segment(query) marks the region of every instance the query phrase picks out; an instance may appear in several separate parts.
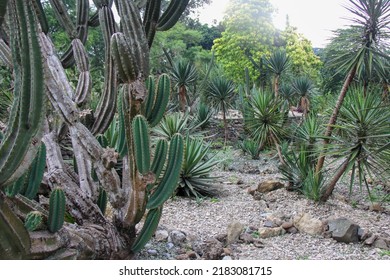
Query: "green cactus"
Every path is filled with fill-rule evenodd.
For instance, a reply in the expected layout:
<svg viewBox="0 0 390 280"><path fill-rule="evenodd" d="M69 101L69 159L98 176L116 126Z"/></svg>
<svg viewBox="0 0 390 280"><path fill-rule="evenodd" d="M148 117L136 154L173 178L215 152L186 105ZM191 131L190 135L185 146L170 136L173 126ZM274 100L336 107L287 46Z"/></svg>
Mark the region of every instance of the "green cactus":
<svg viewBox="0 0 390 280"><path fill-rule="evenodd" d="M164 114L167 105L168 105L170 93L170 80L167 74L162 74L158 80L157 89L155 92L155 86L153 80L149 79L147 84L148 88L148 97L146 101L146 104L144 108L144 113L150 125L153 127L158 124L161 120Z"/></svg>
<svg viewBox="0 0 390 280"><path fill-rule="evenodd" d="M30 199L34 199L36 196L39 188L42 181L46 164L46 147L44 143L41 143L41 146L38 151L37 155L32 164L27 176L27 181L26 186L27 184L24 194L24 196Z"/></svg>
<svg viewBox="0 0 390 280"><path fill-rule="evenodd" d="M99 194L97 202L97 204L103 215L105 215L107 204L107 192L102 188L99 189Z"/></svg>
<svg viewBox="0 0 390 280"><path fill-rule="evenodd" d="M7 8L8 0L5 0L0 2L0 26L1 26L4 20Z"/></svg>
<svg viewBox="0 0 390 280"><path fill-rule="evenodd" d="M118 129L119 129L117 145L116 144L116 149L122 158L127 154L128 150L126 139L125 126L125 122L123 108L123 91L120 91L118 101L118 122L119 124Z"/></svg>
<svg viewBox="0 0 390 280"><path fill-rule="evenodd" d="M15 197L17 194L22 193L24 192L26 183L27 175L27 173L26 173L19 178L12 184L8 186L5 188L5 192L8 197Z"/></svg>
<svg viewBox="0 0 390 280"><path fill-rule="evenodd" d="M185 9L189 1L190 0L172 0L166 10L158 21L157 24L157 30L160 31L166 31L173 27L177 22Z"/></svg>
<svg viewBox="0 0 390 280"><path fill-rule="evenodd" d="M31 232L42 228L43 224L43 216L41 212L37 211L30 211L26 216L25 222L24 225L27 230Z"/></svg>
<svg viewBox="0 0 390 280"><path fill-rule="evenodd" d="M150 168L150 144L148 126L146 120L142 115L139 115L134 118L132 130L133 134L135 155L135 160L138 171L142 174L149 172Z"/></svg>
<svg viewBox="0 0 390 280"><path fill-rule="evenodd" d="M8 128L5 138L0 147L0 188L10 184L22 175L29 167L33 159L40 142L40 131L45 113L45 96L43 83L37 81L44 80L42 64L42 57L37 33L36 15L30 1L15 0L10 2L8 6L10 10L10 29L15 30L11 34L11 38L14 70L15 74L14 98L14 102L11 110Z"/></svg>
<svg viewBox="0 0 390 280"><path fill-rule="evenodd" d="M144 225L143 226L137 238L133 244L132 247L132 251L135 252L139 252L145 245L150 239L152 237L156 230L161 217L162 211L162 207L158 207L150 210L149 211L145 219Z"/></svg>
<svg viewBox="0 0 390 280"><path fill-rule="evenodd" d="M175 134L172 139L170 145L167 166L164 175L159 184L151 195L147 204L147 208L150 209L156 208L162 205L173 193L177 186L179 178L182 163L183 159L184 150L183 137L179 134Z"/></svg>
<svg viewBox="0 0 390 280"><path fill-rule="evenodd" d="M49 202L49 206L48 227L49 231L53 233L56 232L63 226L65 214L65 195L63 190L59 188L56 188L51 192Z"/></svg>
<svg viewBox="0 0 390 280"><path fill-rule="evenodd" d="M0 255L0 259L10 260L11 259L25 259L30 252L30 247L31 247L29 235L22 222L12 211L10 207L8 206L0 192Z"/></svg>
<svg viewBox="0 0 390 280"><path fill-rule="evenodd" d="M152 161L151 171L155 174L156 178L157 179L158 179L164 166L168 149L168 141L165 139L159 139L156 145L153 162Z"/></svg>

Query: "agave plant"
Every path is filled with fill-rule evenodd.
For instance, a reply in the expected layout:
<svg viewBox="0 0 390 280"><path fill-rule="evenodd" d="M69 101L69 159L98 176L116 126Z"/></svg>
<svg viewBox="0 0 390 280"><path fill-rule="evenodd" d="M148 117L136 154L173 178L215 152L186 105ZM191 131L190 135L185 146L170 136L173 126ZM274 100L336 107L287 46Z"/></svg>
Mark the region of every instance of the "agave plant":
<svg viewBox="0 0 390 280"><path fill-rule="evenodd" d="M210 125L210 120L212 116L213 113L209 106L203 103L199 103L196 112L196 120L200 127L200 129L204 130L206 128Z"/></svg>
<svg viewBox="0 0 390 280"><path fill-rule="evenodd" d="M227 141L228 135L228 131L226 115L228 110L232 105L233 99L235 95L235 86L233 82L229 80L222 76L214 76L210 81L206 89L205 95L208 103L209 101L211 106L218 111L222 112L224 129L225 143L225 147Z"/></svg>
<svg viewBox="0 0 390 280"><path fill-rule="evenodd" d="M287 55L285 50L278 50L273 53L272 53L270 57L265 59L265 62L268 70L272 72L274 75L273 89L274 91L275 97L278 97L279 91L279 83L280 77L284 71L285 73L290 64L290 60L288 55Z"/></svg>
<svg viewBox="0 0 390 280"><path fill-rule="evenodd" d="M253 160L258 160L260 155L261 150L259 144L255 141L251 139L244 139L240 144L240 146L244 153L249 154Z"/></svg>
<svg viewBox="0 0 390 280"><path fill-rule="evenodd" d="M213 197L217 195L217 190L213 183L216 178L210 176L213 169L220 161L215 158L215 154L210 156L210 145L205 143L202 138L192 138L187 135L185 145L185 151L184 160L180 177L178 194L183 194L189 196L201 197L206 196Z"/></svg>

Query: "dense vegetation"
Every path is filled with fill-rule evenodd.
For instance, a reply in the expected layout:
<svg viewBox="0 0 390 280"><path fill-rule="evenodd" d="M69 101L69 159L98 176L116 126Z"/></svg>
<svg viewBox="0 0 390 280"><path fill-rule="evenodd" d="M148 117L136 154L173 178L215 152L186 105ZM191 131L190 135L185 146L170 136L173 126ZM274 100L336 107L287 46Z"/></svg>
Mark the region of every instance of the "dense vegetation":
<svg viewBox="0 0 390 280"><path fill-rule="evenodd" d="M390 105L389 88L390 66L390 2L386 0L350 0L348 8L353 19L349 27L335 31L333 39L325 49L314 50L310 42L287 21L285 30L279 30L272 25L273 8L269 0L231 0L223 22L213 26L201 23L191 16L191 11L211 1L207 0L136 1L132 0L94 0L93 5L87 0L6 0L0 4L0 258L9 259L97 259L130 258L146 244L156 230L166 201L175 194L193 197L215 196L218 191L212 174L213 168L224 161L215 144L220 141L222 151L234 147L256 161L264 150L273 150L279 159L279 170L289 190L300 192L309 199L325 202L343 176L349 176L351 192L355 183L371 192L369 181L378 182L384 189L389 181L390 163ZM232 141L229 128L235 124L228 120L232 108L242 114L243 131L239 143ZM113 13L113 3L119 12ZM214 135L220 126L222 133Z"/></svg>

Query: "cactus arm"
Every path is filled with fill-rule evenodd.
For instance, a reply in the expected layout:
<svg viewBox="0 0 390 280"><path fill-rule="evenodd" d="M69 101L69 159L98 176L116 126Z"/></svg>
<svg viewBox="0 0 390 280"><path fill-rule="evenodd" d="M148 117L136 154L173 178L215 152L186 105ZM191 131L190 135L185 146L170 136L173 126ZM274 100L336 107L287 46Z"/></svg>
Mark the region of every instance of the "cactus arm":
<svg viewBox="0 0 390 280"><path fill-rule="evenodd" d="M107 204L107 192L102 188L100 188L99 195L98 197L97 204L103 215L105 215Z"/></svg>
<svg viewBox="0 0 390 280"><path fill-rule="evenodd" d="M11 26L15 31L15 37L10 39L13 45L15 71L16 73L14 94L15 98L11 115L11 119L8 126L10 132L6 134L5 138L0 147L0 186L11 183L24 173L31 163L35 155L36 149L40 142L40 129L45 111L42 106L45 102L45 95L42 82L43 78L42 59L40 48L37 35L36 16L30 1L11 1L9 6L12 12L11 21ZM17 66L21 62L21 67Z"/></svg>
<svg viewBox="0 0 390 280"><path fill-rule="evenodd" d="M150 0L147 2L146 9L143 24L145 27L145 31L148 42L149 49L150 48L151 48L154 38L156 31L157 23L160 16L161 2L161 0Z"/></svg>
<svg viewBox="0 0 390 280"><path fill-rule="evenodd" d="M149 200L147 204L147 208L150 209L156 208L162 205L173 193L177 186L179 178L182 163L183 159L184 150L183 137L179 134L175 134L172 139L170 145L167 167L163 177L161 180L154 193L152 193Z"/></svg>
<svg viewBox="0 0 390 280"><path fill-rule="evenodd" d="M146 119L141 115L134 117L132 130L134 142L135 158L135 162L138 170L141 174L145 174L150 171L150 146L149 133L147 124Z"/></svg>
<svg viewBox="0 0 390 280"><path fill-rule="evenodd" d="M65 214L65 194L63 190L59 188L56 188L51 192L49 200L49 206L48 227L49 231L53 233L56 232L63 226Z"/></svg>
<svg viewBox="0 0 390 280"><path fill-rule="evenodd" d="M130 48L127 43L123 34L124 33L114 33L111 38L111 52L116 66L118 71L119 76L122 82L126 82L129 83L136 80L138 77L138 73L135 68L136 61L134 61L134 58L131 53Z"/></svg>
<svg viewBox="0 0 390 280"><path fill-rule="evenodd" d="M132 246L132 251L135 252L139 252L145 245L150 239L152 237L156 230L162 214L162 207L161 207L149 210L147 215L145 219L145 222L135 241Z"/></svg>
<svg viewBox="0 0 390 280"><path fill-rule="evenodd" d="M37 155L32 164L31 169L28 174L27 188L26 189L24 195L25 196L30 199L34 199L36 196L39 188L42 181L46 164L46 148L43 142L41 145L39 148Z"/></svg>
<svg viewBox="0 0 390 280"><path fill-rule="evenodd" d="M75 92L75 101L78 106L81 106L86 103L89 99L91 95L92 85L91 76L89 70L89 66L88 57L83 44L81 40L75 38L72 42L74 56L79 73L80 72L79 76L79 80Z"/></svg>
<svg viewBox="0 0 390 280"><path fill-rule="evenodd" d="M37 211L30 211L26 216L25 222L24 225L27 230L32 232L38 229L42 228L43 224L43 215L41 212Z"/></svg>
<svg viewBox="0 0 390 280"><path fill-rule="evenodd" d="M144 112L149 116L148 119L149 122L152 127L158 124L161 120L164 114L167 105L169 101L170 89L170 81L168 75L164 74L159 77L157 88L157 92L156 94L155 101L153 104L153 108L149 111L151 112ZM150 109L145 109L148 110Z"/></svg>
<svg viewBox="0 0 390 280"><path fill-rule="evenodd" d="M49 0L55 14L56 19L58 20L60 24L67 34L69 38L73 38L72 39L76 37L76 29L67 11L67 9L63 1L59 0Z"/></svg>
<svg viewBox="0 0 390 280"><path fill-rule="evenodd" d="M159 20L157 26L157 30L160 31L166 31L173 27L177 22L184 11L188 4L189 0L171 0L171 1L168 7Z"/></svg>
<svg viewBox="0 0 390 280"><path fill-rule="evenodd" d="M46 35L49 31L49 28L46 16L44 11L40 0L34 0L33 3L36 10L39 21L41 26L42 32L44 32Z"/></svg>
<svg viewBox="0 0 390 280"><path fill-rule="evenodd" d="M116 26L111 8L104 6L99 9L99 17L101 25L103 32L103 36L105 44L106 51L105 58L105 79L104 90L98 104L95 114L96 118L92 128L92 132L94 135L101 134L108 128L111 122L114 117L116 109L117 79L117 72L114 66L113 60L111 56L110 45L110 41L111 37L116 31Z"/></svg>
<svg viewBox="0 0 390 280"><path fill-rule="evenodd" d="M168 143L166 139L159 139L157 143L153 161L152 165L151 170L155 175L156 181L159 177L164 166L168 149Z"/></svg>
<svg viewBox="0 0 390 280"><path fill-rule="evenodd" d="M152 76L149 76L147 80L146 81L146 86L148 94L146 99L144 103L142 108L144 116L148 119L150 118L150 117L154 102L155 102L156 93L155 86L155 82Z"/></svg>
<svg viewBox="0 0 390 280"><path fill-rule="evenodd" d="M121 90L119 94L118 103L118 117L119 121L118 122L119 126L118 127L119 131L118 140L116 147L117 150L119 154L122 158L126 155L128 151L126 139L125 124L124 120L123 97L123 91Z"/></svg>
<svg viewBox="0 0 390 280"><path fill-rule="evenodd" d="M0 259L25 259L29 253L31 245L29 235L22 222L12 211L10 207L8 206L2 193L0 193L0 229L1 227L0 236Z"/></svg>
<svg viewBox="0 0 390 280"><path fill-rule="evenodd" d="M0 2L0 26L1 26L4 20L7 9L8 0L5 0Z"/></svg>

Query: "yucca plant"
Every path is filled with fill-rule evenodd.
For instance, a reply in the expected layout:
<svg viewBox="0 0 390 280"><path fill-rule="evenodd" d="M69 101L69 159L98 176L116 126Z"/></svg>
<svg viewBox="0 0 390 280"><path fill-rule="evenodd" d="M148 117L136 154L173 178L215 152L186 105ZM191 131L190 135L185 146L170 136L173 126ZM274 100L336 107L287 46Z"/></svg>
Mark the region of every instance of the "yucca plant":
<svg viewBox="0 0 390 280"><path fill-rule="evenodd" d="M268 70L272 72L274 75L273 88L275 96L276 97L278 97L279 93L279 83L280 77L282 73L286 72L289 67L290 63L290 59L285 50L278 50L273 53L272 53L270 57L265 59L266 66Z"/></svg>
<svg viewBox="0 0 390 280"><path fill-rule="evenodd" d="M310 102L309 95L313 93L314 87L313 82L308 77L304 76L296 78L293 82L292 86L296 95L298 95L299 99L297 106L297 110L305 115L310 111Z"/></svg>
<svg viewBox="0 0 390 280"><path fill-rule="evenodd" d="M351 190L356 177L360 186L366 185L367 177L377 176L387 178L388 179L390 167L388 159L388 152L380 148L388 142L390 127L390 114L389 105L382 103L380 92L370 92L365 94L363 88L352 88L343 105L340 111L338 124L335 128L335 133L332 144L328 146L327 153L334 155L341 160L341 164L326 186L326 191L321 199L325 201L332 193L337 183L341 177L349 171L351 171L350 186Z"/></svg>
<svg viewBox="0 0 390 280"><path fill-rule="evenodd" d="M233 82L222 76L213 76L210 80L206 89L205 94L206 99L213 108L218 111L222 112L224 131L225 146L226 146L228 135L228 128L226 115L228 111L231 107L233 103L233 99L235 96L235 86Z"/></svg>
<svg viewBox="0 0 390 280"><path fill-rule="evenodd" d="M206 196L213 197L217 195L217 189L213 184L215 177L210 176L213 169L220 161L216 159L215 154L211 156L210 149L210 144L205 143L202 138L192 138L187 135L185 143L185 154L180 177L178 193L188 196L201 197Z"/></svg>
<svg viewBox="0 0 390 280"><path fill-rule="evenodd" d="M248 128L251 132L251 136L259 145L260 149L263 149L267 145L274 145L278 152L279 159L283 164L283 158L280 152L280 148L279 146L284 137L288 134L284 125L285 119L285 113L281 108L281 103L280 99L275 98L273 94L269 92L253 89L251 97L249 101L249 109L251 117L248 121Z"/></svg>
<svg viewBox="0 0 390 280"><path fill-rule="evenodd" d="M355 77L360 75L364 69L370 74L375 70L380 70L383 61L377 58L383 56L388 60L387 45L389 37L390 13L390 1L386 0L349 0L350 5L346 8L355 16L352 19L354 29L353 34L349 35L343 48L344 52L336 56L331 62L340 73L347 73L343 86L340 91L338 98L331 116L330 116L324 138L323 145L325 148L330 142L331 136L336 123L341 108L349 88ZM316 172L320 172L325 162L325 152L319 158L316 167Z"/></svg>
<svg viewBox="0 0 390 280"><path fill-rule="evenodd" d="M175 88L177 88L178 92L180 110L184 113L187 103L187 96L190 86L195 85L198 75L195 65L190 62L182 60L178 61L173 63L172 67L170 70L170 75Z"/></svg>

